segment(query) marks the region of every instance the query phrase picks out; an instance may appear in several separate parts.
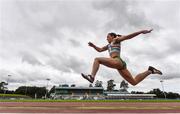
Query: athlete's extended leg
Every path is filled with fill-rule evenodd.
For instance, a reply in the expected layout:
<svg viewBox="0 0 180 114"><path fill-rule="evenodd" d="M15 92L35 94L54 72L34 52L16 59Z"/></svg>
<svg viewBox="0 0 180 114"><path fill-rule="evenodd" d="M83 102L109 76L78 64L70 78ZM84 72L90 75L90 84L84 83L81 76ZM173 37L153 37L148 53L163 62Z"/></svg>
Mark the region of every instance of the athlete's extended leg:
<svg viewBox="0 0 180 114"><path fill-rule="evenodd" d="M123 66L122 62L119 62L119 61L112 58L98 57L99 58L95 58L94 61L92 69L91 75L86 75L82 74L83 77L89 81L90 79L91 84L93 82L97 72L99 68L99 65L102 64L108 67L116 69L120 69L124 67ZM87 77L88 76L90 77Z"/></svg>
<svg viewBox="0 0 180 114"><path fill-rule="evenodd" d="M128 69L118 70L118 71L124 79L130 83L131 84L135 86L136 85L147 77L148 75L153 74L158 74L162 75L162 72L150 66L149 69L139 74L134 78L133 77L129 71Z"/></svg>

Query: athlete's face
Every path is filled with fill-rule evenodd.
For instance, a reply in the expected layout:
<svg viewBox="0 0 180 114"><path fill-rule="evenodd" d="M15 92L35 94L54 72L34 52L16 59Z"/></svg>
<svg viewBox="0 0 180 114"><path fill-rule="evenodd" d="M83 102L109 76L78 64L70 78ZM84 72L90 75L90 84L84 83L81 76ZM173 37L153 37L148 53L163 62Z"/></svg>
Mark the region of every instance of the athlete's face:
<svg viewBox="0 0 180 114"><path fill-rule="evenodd" d="M109 34L108 33L107 38L108 43L111 43L113 41L113 37Z"/></svg>

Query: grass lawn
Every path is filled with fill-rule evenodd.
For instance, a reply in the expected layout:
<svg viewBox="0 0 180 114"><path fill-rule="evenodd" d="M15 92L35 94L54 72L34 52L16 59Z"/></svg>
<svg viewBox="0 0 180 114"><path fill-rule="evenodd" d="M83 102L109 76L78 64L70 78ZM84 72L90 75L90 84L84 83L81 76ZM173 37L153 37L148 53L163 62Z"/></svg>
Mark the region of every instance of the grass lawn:
<svg viewBox="0 0 180 114"><path fill-rule="evenodd" d="M17 99L13 100L5 99L0 99L0 102L180 102L180 100L171 100L173 99L169 100L156 99L148 100L52 100L46 99L48 100L42 99L19 99L21 100Z"/></svg>
<svg viewBox="0 0 180 114"><path fill-rule="evenodd" d="M27 97L25 95L13 94L0 94L0 97L5 97L3 96L8 97L15 97L13 96L18 97Z"/></svg>
<svg viewBox="0 0 180 114"><path fill-rule="evenodd" d="M0 101L11 101L13 101L9 99L11 98L12 99L21 99L22 98L26 99L30 99L31 97L25 95L13 94L0 94ZM6 99L7 99L8 100L6 100Z"/></svg>

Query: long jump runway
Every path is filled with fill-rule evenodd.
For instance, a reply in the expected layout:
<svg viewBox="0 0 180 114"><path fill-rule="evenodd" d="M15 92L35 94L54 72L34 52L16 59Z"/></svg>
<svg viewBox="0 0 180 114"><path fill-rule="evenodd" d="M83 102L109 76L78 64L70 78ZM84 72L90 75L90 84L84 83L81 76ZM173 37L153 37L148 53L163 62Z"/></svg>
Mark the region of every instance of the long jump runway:
<svg viewBox="0 0 180 114"><path fill-rule="evenodd" d="M180 102L164 102L160 103L150 102L125 102L0 102L0 113L180 113Z"/></svg>

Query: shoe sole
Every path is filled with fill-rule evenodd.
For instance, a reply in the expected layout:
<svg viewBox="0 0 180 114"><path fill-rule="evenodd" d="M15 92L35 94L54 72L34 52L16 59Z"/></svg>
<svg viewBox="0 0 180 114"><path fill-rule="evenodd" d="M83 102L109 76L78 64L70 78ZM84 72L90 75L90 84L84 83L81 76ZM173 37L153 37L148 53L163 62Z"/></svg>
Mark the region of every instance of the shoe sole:
<svg viewBox="0 0 180 114"><path fill-rule="evenodd" d="M81 72L81 76L85 79L89 81L91 83L93 83L89 78L82 73Z"/></svg>
<svg viewBox="0 0 180 114"><path fill-rule="evenodd" d="M155 70L156 73L152 73L154 74L158 74L162 75L163 73L159 70L151 66L153 70ZM160 73L157 73L158 72Z"/></svg>

